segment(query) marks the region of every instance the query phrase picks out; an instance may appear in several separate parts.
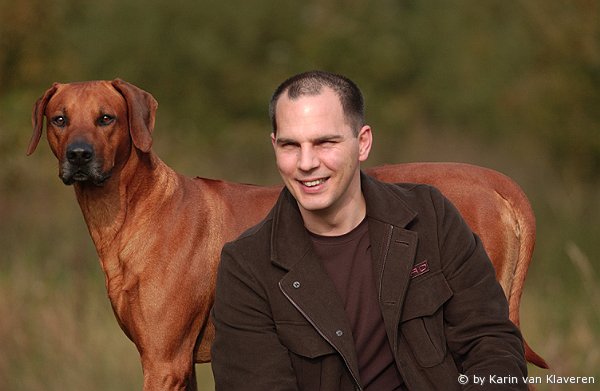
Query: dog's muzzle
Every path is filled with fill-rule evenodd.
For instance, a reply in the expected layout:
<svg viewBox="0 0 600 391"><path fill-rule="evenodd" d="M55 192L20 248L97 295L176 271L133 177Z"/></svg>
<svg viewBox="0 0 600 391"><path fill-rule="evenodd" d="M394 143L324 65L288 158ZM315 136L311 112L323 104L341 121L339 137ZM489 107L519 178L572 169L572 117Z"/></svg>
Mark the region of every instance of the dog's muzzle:
<svg viewBox="0 0 600 391"><path fill-rule="evenodd" d="M70 185L76 182L90 182L98 186L103 184L110 176L110 174L102 172L102 163L97 157L95 152L93 146L85 142L77 141L68 145L60 172L60 178L66 185Z"/></svg>

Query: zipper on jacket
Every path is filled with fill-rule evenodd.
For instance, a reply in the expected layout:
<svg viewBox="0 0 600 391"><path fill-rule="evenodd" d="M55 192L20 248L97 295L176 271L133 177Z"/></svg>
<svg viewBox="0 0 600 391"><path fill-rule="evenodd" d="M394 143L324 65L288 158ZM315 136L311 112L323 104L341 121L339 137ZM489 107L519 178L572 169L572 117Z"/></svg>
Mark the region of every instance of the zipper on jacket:
<svg viewBox="0 0 600 391"><path fill-rule="evenodd" d="M317 331L331 346L335 347L331 340L324 334L314 322L300 307L285 291L282 286L281 282L280 280L278 284L280 289L284 295L292 304L309 322ZM363 390L359 382L356 377L352 371L348 362L345 356L340 352L336 349L338 353L342 358L351 375L356 387L356 391L361 391Z"/></svg>

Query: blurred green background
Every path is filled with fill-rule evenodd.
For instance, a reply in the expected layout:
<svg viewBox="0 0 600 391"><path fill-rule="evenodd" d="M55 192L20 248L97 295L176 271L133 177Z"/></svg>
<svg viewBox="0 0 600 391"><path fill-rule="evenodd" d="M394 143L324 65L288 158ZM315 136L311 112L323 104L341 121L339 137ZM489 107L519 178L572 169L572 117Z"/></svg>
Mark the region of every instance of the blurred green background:
<svg viewBox="0 0 600 391"><path fill-rule="evenodd" d="M30 119L32 104L53 82L123 78L154 94L159 103L154 149L170 165L184 174L263 184L279 183L270 147L267 102L275 85L296 72L318 68L345 74L361 85L367 101L367 116L374 129L375 143L368 165L414 161L460 161L491 167L514 178L529 196L537 217L538 238L521 307L522 328L529 344L551 364L551 372L530 368L531 375L594 376L600 382L600 2L592 0L450 1L335 0L172 1L0 0L0 390L141 390L142 375L136 349L117 326L106 295L103 275L72 190L57 179L57 165L44 140L32 157L24 156L31 132ZM209 365L198 365L200 389L213 390ZM586 388L543 385L538 390Z"/></svg>

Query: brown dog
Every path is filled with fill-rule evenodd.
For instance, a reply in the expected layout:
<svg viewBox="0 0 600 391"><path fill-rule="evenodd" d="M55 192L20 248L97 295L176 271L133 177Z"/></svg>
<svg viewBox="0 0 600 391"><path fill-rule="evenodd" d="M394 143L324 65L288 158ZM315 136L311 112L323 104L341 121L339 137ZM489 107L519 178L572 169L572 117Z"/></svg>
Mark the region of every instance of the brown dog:
<svg viewBox="0 0 600 391"><path fill-rule="evenodd" d="M277 197L281 187L261 187L200 178L187 178L175 172L161 161L151 150L157 102L150 94L124 81L113 80L65 84L56 83L35 103L32 116L33 134L26 154L32 154L41 138L43 117L47 117L47 136L51 149L59 161L59 176L65 184L74 184L76 195L105 273L108 294L118 322L140 353L144 375L144 390L196 390L194 362L208 362L214 331L209 319L217 266L222 245L265 216ZM498 278L509 300L512 320L519 325L519 302L535 239L535 221L529 203L518 186L508 178L494 171L470 165L447 163L422 163L387 166L366 170L372 175L387 182L417 182L433 184L454 202L474 231L479 233L496 268ZM527 347L527 360L544 367L546 363Z"/></svg>

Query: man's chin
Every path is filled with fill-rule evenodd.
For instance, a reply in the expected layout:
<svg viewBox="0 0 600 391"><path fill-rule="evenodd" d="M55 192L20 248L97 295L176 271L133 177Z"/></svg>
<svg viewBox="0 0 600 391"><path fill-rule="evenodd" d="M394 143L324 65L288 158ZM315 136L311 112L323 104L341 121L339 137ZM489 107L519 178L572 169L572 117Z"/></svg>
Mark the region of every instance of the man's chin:
<svg viewBox="0 0 600 391"><path fill-rule="evenodd" d="M326 200L322 196L317 198L316 196L308 195L304 195L296 198L296 202L297 201L300 208L308 212L313 213L317 213L324 210L329 206Z"/></svg>

